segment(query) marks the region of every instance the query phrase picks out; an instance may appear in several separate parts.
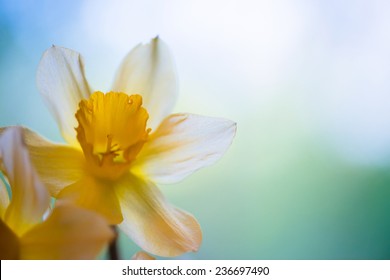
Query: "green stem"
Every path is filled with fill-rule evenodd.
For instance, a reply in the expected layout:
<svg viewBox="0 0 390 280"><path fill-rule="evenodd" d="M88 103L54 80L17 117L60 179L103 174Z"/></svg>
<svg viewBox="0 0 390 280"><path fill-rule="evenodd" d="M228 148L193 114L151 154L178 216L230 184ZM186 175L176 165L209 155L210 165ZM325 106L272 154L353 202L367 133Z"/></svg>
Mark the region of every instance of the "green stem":
<svg viewBox="0 0 390 280"><path fill-rule="evenodd" d="M118 231L116 226L111 226L111 227L115 234L115 236L111 243L109 245L108 252L110 261L111 260L119 260L118 243Z"/></svg>

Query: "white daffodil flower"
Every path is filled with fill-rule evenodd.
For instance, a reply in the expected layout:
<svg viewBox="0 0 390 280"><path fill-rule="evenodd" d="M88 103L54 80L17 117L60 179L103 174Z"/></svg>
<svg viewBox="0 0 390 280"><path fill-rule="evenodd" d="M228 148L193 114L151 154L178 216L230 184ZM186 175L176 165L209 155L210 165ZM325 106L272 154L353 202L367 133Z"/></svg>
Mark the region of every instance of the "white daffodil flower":
<svg viewBox="0 0 390 280"><path fill-rule="evenodd" d="M106 93L91 90L84 73L83 64L80 54L65 48L53 46L44 53L38 68L37 80L39 89L56 120L67 144L55 144L41 137L31 130L24 129L25 141L38 174L49 188L52 195L58 199L71 201L77 205L97 212L106 217L111 224L116 224L145 251L160 256L175 256L191 251L197 251L201 243L202 235L199 224L192 215L169 204L155 185L161 183L165 184L178 182L198 169L215 163L226 151L232 142L236 129L236 124L229 120L184 113L171 114L177 95L177 81L175 67L168 48L160 38L154 38L150 43L137 45L125 58L115 78L111 91Z"/></svg>

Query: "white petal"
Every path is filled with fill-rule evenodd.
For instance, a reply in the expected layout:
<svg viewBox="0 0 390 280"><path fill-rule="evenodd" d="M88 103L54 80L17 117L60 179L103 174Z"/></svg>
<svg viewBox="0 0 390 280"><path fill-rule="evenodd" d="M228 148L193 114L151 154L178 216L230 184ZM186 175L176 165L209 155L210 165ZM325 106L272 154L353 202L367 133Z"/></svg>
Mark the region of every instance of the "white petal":
<svg viewBox="0 0 390 280"><path fill-rule="evenodd" d="M193 216L169 204L155 185L150 182L145 182L128 173L115 187L121 207L124 220L119 226L132 240L144 250L155 255L169 257L175 256L192 251L197 251L203 238L199 224Z"/></svg>
<svg viewBox="0 0 390 280"><path fill-rule="evenodd" d="M140 176L145 176L159 183L167 184L177 182L189 175L200 168L213 164L224 154L232 142L236 129L236 124L229 120L218 118L213 118L190 114L173 114L166 118L144 146L141 152L132 167L132 171Z"/></svg>
<svg viewBox="0 0 390 280"><path fill-rule="evenodd" d="M177 80L175 66L173 60L166 44L156 36L150 43L142 45L141 44L134 48L125 58L120 67L113 84L113 91L122 92L129 94L140 94L143 98L144 107L148 110L150 117L148 123L148 127L155 129L165 116L171 113L177 97Z"/></svg>
<svg viewBox="0 0 390 280"><path fill-rule="evenodd" d="M38 88L59 126L64 138L69 144L76 145L77 143L75 128L78 125L75 117L79 102L83 99L88 98L91 92L85 76L83 62L80 54L72 50L55 46L51 46L43 55L38 67L37 78L37 82Z"/></svg>
<svg viewBox="0 0 390 280"><path fill-rule="evenodd" d="M9 195L5 184L3 181L2 175L0 173L0 219L3 219L3 216L9 204ZM0 156L1 158L1 154Z"/></svg>
<svg viewBox="0 0 390 280"><path fill-rule="evenodd" d="M42 220L42 216L49 206L50 199L48 191L38 177L30 161L27 148L23 142L22 133L22 128L18 127L10 127L0 136L0 153L3 166L5 172L11 187L12 194L12 198L5 214L4 219L6 223L12 230L20 235L26 231L32 226Z"/></svg>

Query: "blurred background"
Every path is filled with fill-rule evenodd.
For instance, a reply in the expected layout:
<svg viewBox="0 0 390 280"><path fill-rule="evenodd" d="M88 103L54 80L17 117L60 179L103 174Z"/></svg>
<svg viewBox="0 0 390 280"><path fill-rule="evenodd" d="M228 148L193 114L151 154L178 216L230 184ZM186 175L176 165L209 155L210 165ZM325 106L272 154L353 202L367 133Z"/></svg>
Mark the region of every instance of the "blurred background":
<svg viewBox="0 0 390 280"><path fill-rule="evenodd" d="M176 61L180 82L180 96L174 112L187 112L228 118L238 123L237 135L228 153L216 165L199 171L179 184L159 186L171 202L195 215L203 228L204 240L199 252L180 256L185 259L390 259L390 16L390 1L334 0L312 1L299 0L239 1L56 1L0 0L0 126L22 124L35 130L53 141L63 141L54 120L39 95L35 82L36 69L43 51L53 44L77 50L83 55L90 84L95 90L108 91L115 72L122 59L131 48L140 42L145 42L158 35L169 45ZM139 249L126 236L120 236L122 258L129 258Z"/></svg>

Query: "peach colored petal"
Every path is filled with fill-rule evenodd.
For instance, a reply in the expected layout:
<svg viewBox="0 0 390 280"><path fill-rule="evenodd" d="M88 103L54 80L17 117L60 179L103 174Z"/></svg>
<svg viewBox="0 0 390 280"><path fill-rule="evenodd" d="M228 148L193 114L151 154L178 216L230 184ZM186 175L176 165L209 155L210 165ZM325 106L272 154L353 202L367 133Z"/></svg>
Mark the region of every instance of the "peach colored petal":
<svg viewBox="0 0 390 280"><path fill-rule="evenodd" d="M118 199L110 182L90 176L85 176L80 180L73 184L65 188L58 194L57 199L63 201L67 201L79 206L98 213L107 219L109 223L113 225L121 223L123 219Z"/></svg>
<svg viewBox="0 0 390 280"><path fill-rule="evenodd" d="M143 181L128 173L115 188L122 210L124 221L118 226L136 243L144 250L155 255L170 257L175 256L192 251L197 251L203 238L199 224L193 216L169 204L155 185L150 182Z"/></svg>
<svg viewBox="0 0 390 280"><path fill-rule="evenodd" d="M69 205L64 204L56 206L50 216L42 223L36 226L21 237L21 259L95 259L105 246L111 241L114 236L113 232L110 228L105 219L93 212Z"/></svg>
<svg viewBox="0 0 390 280"><path fill-rule="evenodd" d="M156 258L143 251L141 251L137 252L137 253L133 255L131 259L134 260L155 260Z"/></svg>

